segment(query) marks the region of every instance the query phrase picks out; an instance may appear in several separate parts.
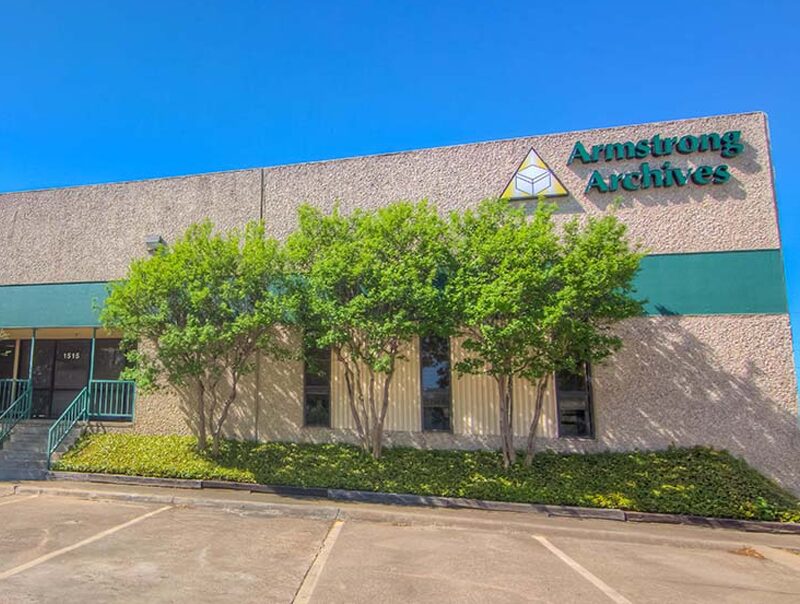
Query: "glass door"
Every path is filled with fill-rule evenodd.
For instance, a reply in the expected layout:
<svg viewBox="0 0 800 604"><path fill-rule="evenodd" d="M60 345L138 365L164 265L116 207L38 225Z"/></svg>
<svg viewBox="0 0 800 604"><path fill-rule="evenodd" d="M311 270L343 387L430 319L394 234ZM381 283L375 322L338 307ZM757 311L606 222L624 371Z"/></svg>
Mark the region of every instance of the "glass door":
<svg viewBox="0 0 800 604"><path fill-rule="evenodd" d="M49 340L37 340L33 360L32 393L32 418L45 418L49 417L52 398L52 387L54 363L55 341ZM30 354L30 340L21 344L21 358L29 359ZM21 362L20 373L21 377L28 378L28 365Z"/></svg>
<svg viewBox="0 0 800 604"><path fill-rule="evenodd" d="M77 395L88 383L91 358L91 340L56 340L55 352L52 401L50 411L50 417L58 418Z"/></svg>
<svg viewBox="0 0 800 604"><path fill-rule="evenodd" d="M41 340L37 339L34 350L32 383L33 389L33 401L32 418L58 418L84 386L88 384L91 355L91 340ZM19 377L24 379L28 377L28 361L30 354L30 340L23 340L20 347L20 362L18 370Z"/></svg>

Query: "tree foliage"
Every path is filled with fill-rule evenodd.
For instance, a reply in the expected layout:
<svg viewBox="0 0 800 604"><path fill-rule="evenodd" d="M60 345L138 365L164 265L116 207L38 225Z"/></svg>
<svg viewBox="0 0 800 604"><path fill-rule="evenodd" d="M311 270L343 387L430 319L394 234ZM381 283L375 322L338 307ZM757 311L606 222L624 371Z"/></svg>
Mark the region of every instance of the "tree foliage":
<svg viewBox="0 0 800 604"><path fill-rule="evenodd" d="M209 432L216 453L224 425L241 389L241 378L253 370L256 352L278 359L298 353L283 346L286 326L300 326L305 350L330 348L342 371L350 411L361 448L380 458L395 373L417 336L458 336L464 353L455 365L456 372L491 376L498 386L501 449L506 466L514 462L514 380L524 380L535 386L535 399L528 423L527 463L532 461L536 433L550 376L559 371L579 371L585 362L598 362L622 346L613 329L615 322L641 313L641 303L634 299L632 285L642 254L627 242L625 226L612 214L555 224L553 206L541 202L531 217L500 200L488 200L446 222L429 203L397 202L373 211L356 211L346 216L336 207L328 214L304 204L299 210L299 226L283 246L266 235L262 224L250 222L244 230L216 234L210 221L192 226L179 241L131 264L125 279L113 285L101 317L106 327L123 331L131 367L125 372L147 390L165 384L190 389L200 448L205 448Z"/></svg>
<svg viewBox="0 0 800 604"><path fill-rule="evenodd" d="M527 380L536 386L536 398L528 429L527 464L532 460L536 430L540 421L544 397L551 374L562 370L577 371L584 363L603 360L622 345L611 327L618 321L641 313L641 304L632 297L632 283L642 255L630 247L625 236L626 227L612 215L567 222L560 233L553 220L554 206L540 203L532 217L502 201L488 199L477 208L453 217L456 269L446 288L465 355L455 366L457 372L490 375L497 383L499 402L499 424L504 461L508 466L515 461L513 383L515 379Z"/></svg>
<svg viewBox="0 0 800 604"><path fill-rule="evenodd" d="M285 259L279 243L265 236L263 225L255 222L247 224L244 230L215 233L212 224L208 221L191 226L174 245L161 247L152 257L134 260L124 280L112 284L101 318L105 327L122 331L130 365L125 374L146 390L156 389L166 383L176 388L189 388L200 449L206 449L208 433L213 437L213 452L217 451L224 424L241 388L241 378L254 370L256 352L262 352L276 359L290 353L282 344L280 327L292 322L296 314L296 297L287 277Z"/></svg>
<svg viewBox="0 0 800 604"><path fill-rule="evenodd" d="M451 313L447 312L443 283L447 272L452 265L447 224L428 203L396 202L373 212L358 211L346 216L336 208L328 215L306 205L299 209L299 229L286 241L290 257L305 286L302 320L307 347L330 347L343 369L349 406L361 446L376 457L381 456L385 421L390 402L390 387L399 363L405 361L403 354L415 337L431 333L446 332Z"/></svg>

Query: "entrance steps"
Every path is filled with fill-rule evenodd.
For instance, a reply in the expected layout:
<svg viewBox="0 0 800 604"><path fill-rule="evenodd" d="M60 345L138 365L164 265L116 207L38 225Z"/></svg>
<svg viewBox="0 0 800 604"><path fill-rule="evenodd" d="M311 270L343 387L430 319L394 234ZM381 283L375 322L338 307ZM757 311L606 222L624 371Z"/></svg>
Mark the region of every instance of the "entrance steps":
<svg viewBox="0 0 800 604"><path fill-rule="evenodd" d="M41 480L45 478L48 469L47 462L48 430L55 420L24 420L15 426L8 438L0 446L0 481L7 480ZM79 422L64 439L57 449L53 456L53 462L72 445L80 434L83 426Z"/></svg>

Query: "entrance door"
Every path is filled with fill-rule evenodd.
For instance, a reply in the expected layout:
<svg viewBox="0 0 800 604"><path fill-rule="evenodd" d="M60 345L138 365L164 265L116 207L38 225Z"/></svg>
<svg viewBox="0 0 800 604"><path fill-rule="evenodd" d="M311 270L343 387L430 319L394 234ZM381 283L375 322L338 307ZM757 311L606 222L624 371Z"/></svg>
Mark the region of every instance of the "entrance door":
<svg viewBox="0 0 800 604"><path fill-rule="evenodd" d="M50 408L50 417L59 417L77 395L88 383L91 358L91 340L56 340L55 353L52 402Z"/></svg>
<svg viewBox="0 0 800 604"><path fill-rule="evenodd" d="M38 418L57 418L88 383L91 358L91 340L37 340L34 350L33 369L33 405L32 416ZM20 366L19 373L23 378L27 376L27 367L23 364L22 359L28 359L30 352L30 340L21 342Z"/></svg>

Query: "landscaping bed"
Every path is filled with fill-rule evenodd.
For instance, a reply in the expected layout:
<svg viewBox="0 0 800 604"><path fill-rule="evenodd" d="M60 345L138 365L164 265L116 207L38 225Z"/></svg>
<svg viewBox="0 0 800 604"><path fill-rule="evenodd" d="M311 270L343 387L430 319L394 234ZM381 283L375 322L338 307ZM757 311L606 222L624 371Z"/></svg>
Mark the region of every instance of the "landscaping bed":
<svg viewBox="0 0 800 604"><path fill-rule="evenodd" d="M86 434L54 465L56 470L65 471L244 482L262 484L328 488L516 502L620 509L624 510L800 523L800 502L739 459L725 452L704 448L675 448L651 452L580 454L539 453L530 469L520 464L504 470L500 453L489 451L450 451L401 448L386 449L380 461L349 445L225 441L217 458L197 452L194 437L117 434Z"/></svg>

